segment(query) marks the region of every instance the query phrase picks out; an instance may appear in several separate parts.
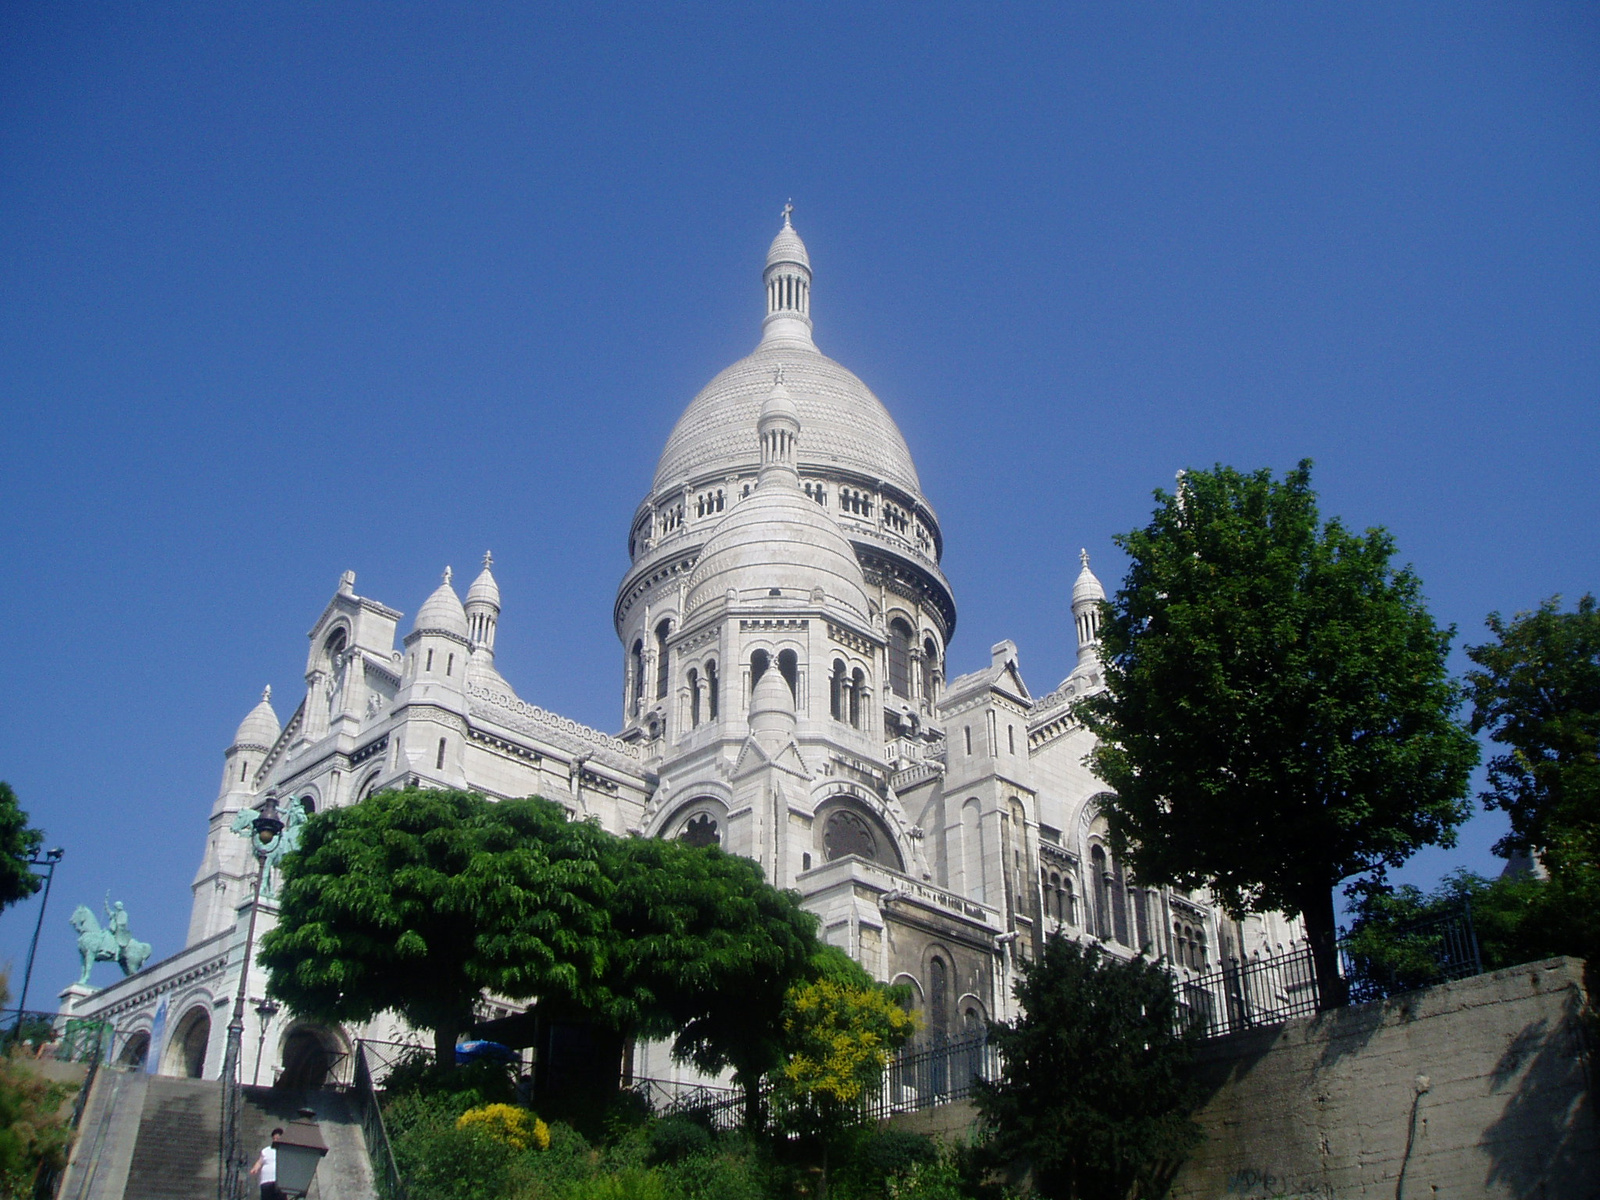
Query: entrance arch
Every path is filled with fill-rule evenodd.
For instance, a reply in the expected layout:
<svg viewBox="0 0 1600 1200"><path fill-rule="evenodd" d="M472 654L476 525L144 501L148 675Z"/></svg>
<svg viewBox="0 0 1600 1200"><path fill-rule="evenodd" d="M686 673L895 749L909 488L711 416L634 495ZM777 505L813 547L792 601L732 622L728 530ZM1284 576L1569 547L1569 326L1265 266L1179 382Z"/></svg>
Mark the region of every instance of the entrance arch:
<svg viewBox="0 0 1600 1200"><path fill-rule="evenodd" d="M203 1078L206 1062L206 1054L211 1032L211 1022L209 1014L204 1007L196 1006L189 1009L175 1026L163 1057L162 1074L193 1078Z"/></svg>

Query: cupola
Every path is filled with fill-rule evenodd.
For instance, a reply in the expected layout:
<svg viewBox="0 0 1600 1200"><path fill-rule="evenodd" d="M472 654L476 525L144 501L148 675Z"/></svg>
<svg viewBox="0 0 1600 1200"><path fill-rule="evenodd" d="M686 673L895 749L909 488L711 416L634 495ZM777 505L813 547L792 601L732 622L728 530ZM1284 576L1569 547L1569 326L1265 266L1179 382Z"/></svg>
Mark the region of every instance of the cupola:
<svg viewBox="0 0 1600 1200"><path fill-rule="evenodd" d="M813 349L810 310L811 268L805 246L791 224L793 205L789 202L783 210L784 225L769 247L764 274L767 299L767 313L763 323L763 343L787 341Z"/></svg>
<svg viewBox="0 0 1600 1200"><path fill-rule="evenodd" d="M485 551L482 570L469 588L464 608L470 642L474 650L479 652L492 662L495 636L501 606L499 589L491 570L493 564L492 553Z"/></svg>
<svg viewBox="0 0 1600 1200"><path fill-rule="evenodd" d="M468 624L466 614L460 599L451 586L452 570L446 566L441 583L418 610L413 627L413 634L426 633L442 633L456 637L464 641L468 639Z"/></svg>
<svg viewBox="0 0 1600 1200"><path fill-rule="evenodd" d="M1081 570L1075 582L1072 592L1071 606L1075 624L1078 646L1078 663L1081 667L1091 660L1098 648L1100 621L1100 604L1106 600L1106 594L1100 582L1091 570L1086 549L1080 549Z"/></svg>
<svg viewBox="0 0 1600 1200"><path fill-rule="evenodd" d="M265 687L260 701L248 713L238 727L230 750L249 749L265 752L274 745L281 731L281 725L271 702L271 685Z"/></svg>

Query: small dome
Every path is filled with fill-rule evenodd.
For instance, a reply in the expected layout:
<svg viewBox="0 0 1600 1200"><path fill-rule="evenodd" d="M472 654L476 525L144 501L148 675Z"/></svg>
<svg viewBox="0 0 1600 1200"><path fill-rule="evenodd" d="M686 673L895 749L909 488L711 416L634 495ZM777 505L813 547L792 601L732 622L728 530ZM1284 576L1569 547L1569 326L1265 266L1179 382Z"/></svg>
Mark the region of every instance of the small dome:
<svg viewBox="0 0 1600 1200"><path fill-rule="evenodd" d="M778 666L769 666L753 689L749 720L752 733L784 733L793 731L797 725L794 697Z"/></svg>
<svg viewBox="0 0 1600 1200"><path fill-rule="evenodd" d="M271 690L270 686L265 689L261 700L246 716L238 727L233 742L233 748L249 747L264 750L270 749L280 735L281 725L270 701Z"/></svg>
<svg viewBox="0 0 1600 1200"><path fill-rule="evenodd" d="M491 571L493 560L491 554L486 551L483 562L483 568L469 589L466 598L466 604L483 603L491 604L498 609L501 603L500 591Z"/></svg>
<svg viewBox="0 0 1600 1200"><path fill-rule="evenodd" d="M431 594L418 611L413 627L414 632L430 631L454 634L464 639L468 636L468 624L462 603L451 585L451 570L447 566L441 585Z"/></svg>
<svg viewBox="0 0 1600 1200"><path fill-rule="evenodd" d="M796 487L758 487L749 497L738 502L711 534L689 579L685 605L686 615L705 603L733 592L741 599L756 599L779 594L791 602L808 599L819 586L830 602L843 604L864 619L868 612L865 582L857 557L831 516Z"/></svg>
<svg viewBox="0 0 1600 1200"><path fill-rule="evenodd" d="M790 223L790 209L786 208L784 215L784 224L770 246L766 260L766 267L770 268L781 263L792 263L810 269L809 259L804 243Z"/></svg>
<svg viewBox="0 0 1600 1200"><path fill-rule="evenodd" d="M792 396L784 385L783 376L784 369L781 364L776 373L776 378L772 389L761 408L758 427L773 421L785 420L799 426L799 410Z"/></svg>
<svg viewBox="0 0 1600 1200"><path fill-rule="evenodd" d="M1075 582L1072 593L1072 605L1075 609L1082 604L1099 602L1106 600L1106 594L1100 582L1090 569L1087 550L1080 550L1080 558L1082 568Z"/></svg>

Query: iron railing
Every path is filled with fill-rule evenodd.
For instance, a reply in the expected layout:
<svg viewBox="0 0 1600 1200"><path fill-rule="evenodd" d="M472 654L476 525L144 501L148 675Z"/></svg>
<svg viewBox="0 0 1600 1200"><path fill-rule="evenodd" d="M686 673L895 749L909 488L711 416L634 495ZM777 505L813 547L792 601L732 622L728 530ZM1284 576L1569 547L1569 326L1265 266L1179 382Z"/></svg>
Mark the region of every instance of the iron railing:
<svg viewBox="0 0 1600 1200"><path fill-rule="evenodd" d="M1187 1032L1206 1040L1265 1025L1280 1024L1298 1017L1315 1015L1320 1009L1315 967L1309 945L1274 957L1243 960L1231 958L1218 970L1186 980L1175 980L1180 1010L1180 1032Z"/></svg>
<svg viewBox="0 0 1600 1200"><path fill-rule="evenodd" d="M1351 1002L1360 1003L1381 1000L1397 994L1482 973L1481 954L1472 919L1470 902L1463 899L1460 909L1398 925L1387 931L1386 944L1382 955L1354 953L1347 947L1341 948L1343 971L1348 982Z"/></svg>
<svg viewBox="0 0 1600 1200"><path fill-rule="evenodd" d="M369 1061L366 1041L357 1044L353 1082L349 1092L360 1120L374 1174L375 1187L381 1200L406 1200L408 1190L394 1157L392 1146L385 1127Z"/></svg>
<svg viewBox="0 0 1600 1200"><path fill-rule="evenodd" d="M13 1009L0 1011L0 1052L65 1062L93 1063L106 1056L112 1044L113 1032L109 1023L89 1019L65 1017L58 1013Z"/></svg>

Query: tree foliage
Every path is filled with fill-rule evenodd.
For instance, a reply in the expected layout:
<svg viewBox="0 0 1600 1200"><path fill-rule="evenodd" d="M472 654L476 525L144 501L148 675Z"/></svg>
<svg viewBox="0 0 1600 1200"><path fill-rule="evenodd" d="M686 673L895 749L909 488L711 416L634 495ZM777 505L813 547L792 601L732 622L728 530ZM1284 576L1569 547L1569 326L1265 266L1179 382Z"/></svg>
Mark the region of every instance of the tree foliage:
<svg viewBox="0 0 1600 1200"><path fill-rule="evenodd" d="M299 1012L331 1020L364 1020L388 1010L435 1032L438 1062L449 1066L456 1036L470 1024L474 1005L484 990L512 999L537 999L551 1015L586 1021L619 1044L628 1036L676 1037L675 1052L715 1072L730 1067L747 1086L781 1062L785 990L816 972L815 918L801 910L796 897L765 884L759 864L718 850L608 834L592 823L570 820L560 805L539 799L493 803L474 793L413 789L379 794L353 807L320 813L308 823L299 852L286 859L279 926L263 938L262 958L272 973L271 990Z"/></svg>
<svg viewBox="0 0 1600 1200"><path fill-rule="evenodd" d="M390 1010L418 1027L434 1030L439 1064L452 1062L456 1036L471 1023L474 1005L485 988L510 997L557 996L580 1006L593 1000L593 974L586 966L602 952L604 879L597 828L568 821L560 806L540 799L491 804L479 795L456 791L410 789L374 795L358 805L320 813L307 823L299 851L285 859L279 925L262 938L261 958L271 973L270 991L298 1012L330 1020L365 1020Z"/></svg>
<svg viewBox="0 0 1600 1200"><path fill-rule="evenodd" d="M1535 852L1553 872L1600 861L1600 610L1593 595L1584 595L1573 612L1561 612L1559 596L1545 601L1536 611L1519 613L1508 623L1496 612L1485 622L1497 640L1465 649L1476 668L1466 675L1473 702L1473 732L1485 731L1505 750L1487 763L1490 789L1481 795L1486 807L1504 809L1511 820L1512 832L1495 847L1499 853Z"/></svg>
<svg viewBox="0 0 1600 1200"><path fill-rule="evenodd" d="M29 826L27 813L21 809L15 791L8 783L0 780L0 910L36 893L41 885L41 879L30 870L29 859L37 854L43 843L43 833Z"/></svg>
<svg viewBox="0 0 1600 1200"><path fill-rule="evenodd" d="M1440 630L1427 612L1416 575L1393 566L1394 540L1381 528L1358 534L1320 518L1307 461L1278 481L1265 469L1248 476L1226 467L1185 474L1177 494L1156 493L1158 505L1150 525L1115 539L1131 558L1128 576L1102 616L1105 691L1080 702L1077 712L1098 739L1091 766L1113 791L1101 800L1114 843L1145 882L1208 888L1231 911L1283 909L1305 916L1326 1000L1338 998L1332 888L1350 875L1381 875L1427 843L1451 844L1454 827L1468 815L1464 795L1478 746L1454 715L1461 695L1445 669L1452 630Z"/></svg>
<svg viewBox="0 0 1600 1200"><path fill-rule="evenodd" d="M1006 1159L1030 1163L1042 1195L1063 1200L1134 1200L1162 1195L1182 1160L1199 1140L1199 1128L1188 1118L1195 1099L1189 1072L1193 1046L1180 1031L1180 1015L1169 975L1150 960L1120 960L1095 947L1053 936L1038 960L1024 963L1015 991L1023 1012L1014 1022L990 1027L1003 1066L999 1081L979 1084L976 1104L989 1134L991 1148Z"/></svg>

